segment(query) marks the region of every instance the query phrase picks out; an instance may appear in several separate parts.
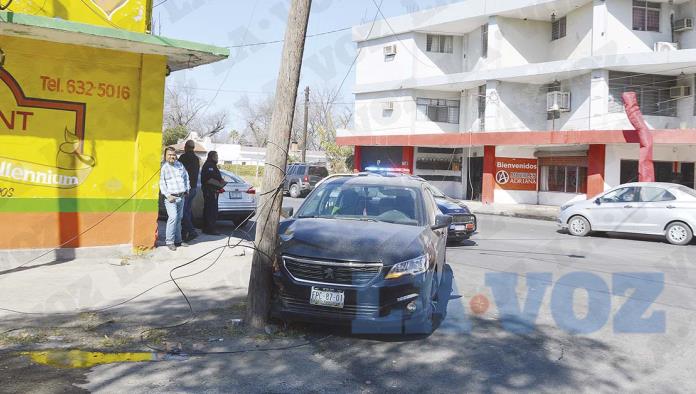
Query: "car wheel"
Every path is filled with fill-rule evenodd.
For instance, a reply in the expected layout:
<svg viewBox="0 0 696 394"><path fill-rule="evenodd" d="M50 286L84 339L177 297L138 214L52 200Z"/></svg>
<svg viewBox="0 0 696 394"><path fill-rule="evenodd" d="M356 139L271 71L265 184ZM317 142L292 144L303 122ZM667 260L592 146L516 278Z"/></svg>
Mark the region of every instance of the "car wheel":
<svg viewBox="0 0 696 394"><path fill-rule="evenodd" d="M693 237L693 233L690 227L686 224L682 222L674 222L669 225L666 229L666 238L668 242L674 245L686 245L690 243Z"/></svg>
<svg viewBox="0 0 696 394"><path fill-rule="evenodd" d="M568 222L568 230L570 234L576 236L581 236L579 237L585 236L589 234L591 230L591 226L588 220L581 216L573 216Z"/></svg>
<svg viewBox="0 0 696 394"><path fill-rule="evenodd" d="M293 184L290 186L289 193L292 198L299 198L301 194L299 186L297 184Z"/></svg>

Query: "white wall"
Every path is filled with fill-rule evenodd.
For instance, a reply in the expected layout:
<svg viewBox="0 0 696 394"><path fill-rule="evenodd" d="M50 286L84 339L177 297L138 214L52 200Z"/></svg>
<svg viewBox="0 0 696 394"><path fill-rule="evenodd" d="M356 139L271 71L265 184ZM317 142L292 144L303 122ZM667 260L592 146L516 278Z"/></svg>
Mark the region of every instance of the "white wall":
<svg viewBox="0 0 696 394"><path fill-rule="evenodd" d="M565 130L586 130L590 128L591 110L591 101L590 97L591 81L591 74L587 74L571 79L561 81L561 91L570 91L571 95L571 112L561 112L560 118L555 120L555 127L553 121L548 120L546 124L548 130Z"/></svg>
<svg viewBox="0 0 696 394"><path fill-rule="evenodd" d="M654 43L661 41L672 41L671 33L670 16L671 7L666 2L662 3L660 28L660 32L656 32L634 31L632 21L632 0L614 0L605 2L607 13L606 18L605 35L604 40L595 43L595 55L605 55L625 53L646 52L652 52L654 48Z"/></svg>
<svg viewBox="0 0 696 394"><path fill-rule="evenodd" d="M551 24L546 22L498 17L493 17L489 25L489 44L488 57L485 68L494 69L548 61L549 48L548 44L551 37Z"/></svg>
<svg viewBox="0 0 696 394"><path fill-rule="evenodd" d="M463 71L462 56L463 58L462 44L463 40L462 36L453 36L453 53L443 53L427 52L427 34L423 33L416 33L414 37L416 44L416 51L406 55L413 56L413 77L418 78L459 73Z"/></svg>
<svg viewBox="0 0 696 394"><path fill-rule="evenodd" d="M593 6L591 2L580 8L565 15L566 19L566 36L556 40L550 41L549 48L549 54L546 61L550 61L570 59L574 59L591 56L592 46ZM549 22L548 27L547 42L551 37L551 25Z"/></svg>
<svg viewBox="0 0 696 394"><path fill-rule="evenodd" d="M357 94L355 102L354 127L355 135L367 135L371 134L382 135L415 134L448 133L454 133L459 132L460 124L445 123L417 120L417 113L416 98L460 100L461 96L459 92L428 91L420 90L402 90L395 91ZM383 110L383 104L389 101L393 102L394 108L391 112Z"/></svg>
<svg viewBox="0 0 696 394"><path fill-rule="evenodd" d="M542 85L535 85L493 81L489 81L487 89L486 120L486 131L519 131L546 130L546 88Z"/></svg>
<svg viewBox="0 0 696 394"><path fill-rule="evenodd" d="M696 30L692 29L687 31L681 32L676 32L676 38L679 43L681 49L696 48ZM688 17L691 18L696 18L696 0L691 0L691 1L681 4L677 6L677 10L675 14L675 20L676 20Z"/></svg>
<svg viewBox="0 0 696 394"><path fill-rule="evenodd" d="M467 34L463 38L463 54L464 58L462 59L465 71L468 72L481 69L485 63L485 59L482 58L481 26Z"/></svg>
<svg viewBox="0 0 696 394"><path fill-rule="evenodd" d="M412 53L416 51L414 39L414 33L405 33L400 35L372 40L359 43L358 48L359 53L356 63L356 84L367 84L381 82L388 80L408 79L412 77L414 60ZM385 61L384 50L383 48L388 45L397 45L397 53L391 61Z"/></svg>

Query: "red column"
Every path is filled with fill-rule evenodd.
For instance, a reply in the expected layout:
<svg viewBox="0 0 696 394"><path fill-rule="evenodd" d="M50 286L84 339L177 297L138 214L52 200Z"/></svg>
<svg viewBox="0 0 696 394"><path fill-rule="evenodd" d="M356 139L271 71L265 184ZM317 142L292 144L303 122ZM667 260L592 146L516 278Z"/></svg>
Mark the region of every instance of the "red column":
<svg viewBox="0 0 696 394"><path fill-rule="evenodd" d="M404 166L403 163L402 163L402 167L404 168L408 168L409 169L411 174L415 173L414 172L414 147L408 146L404 146L402 152L402 161L403 162L407 162L408 164Z"/></svg>
<svg viewBox="0 0 696 394"><path fill-rule="evenodd" d="M594 144L589 146L588 154L587 195L588 199L593 198L604 191L606 145L602 145Z"/></svg>
<svg viewBox="0 0 696 394"><path fill-rule="evenodd" d="M354 170L360 171L362 170L361 165L361 147L356 145L354 148Z"/></svg>
<svg viewBox="0 0 696 394"><path fill-rule="evenodd" d="M495 146L484 146L483 168L482 189L482 203L494 203L495 174Z"/></svg>

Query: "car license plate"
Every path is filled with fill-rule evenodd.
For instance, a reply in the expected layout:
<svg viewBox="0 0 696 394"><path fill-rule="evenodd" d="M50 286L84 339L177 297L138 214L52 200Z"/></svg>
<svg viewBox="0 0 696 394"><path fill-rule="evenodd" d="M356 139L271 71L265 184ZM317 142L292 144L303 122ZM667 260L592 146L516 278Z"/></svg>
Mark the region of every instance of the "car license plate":
<svg viewBox="0 0 696 394"><path fill-rule="evenodd" d="M330 289L312 287L310 298L310 304L315 305L332 307L337 308L344 308L344 292L342 291Z"/></svg>
<svg viewBox="0 0 696 394"><path fill-rule="evenodd" d="M454 231L466 231L466 226L464 225L455 225L454 227Z"/></svg>
<svg viewBox="0 0 696 394"><path fill-rule="evenodd" d="M229 198L232 199L241 199L241 197L242 197L240 192L229 192Z"/></svg>

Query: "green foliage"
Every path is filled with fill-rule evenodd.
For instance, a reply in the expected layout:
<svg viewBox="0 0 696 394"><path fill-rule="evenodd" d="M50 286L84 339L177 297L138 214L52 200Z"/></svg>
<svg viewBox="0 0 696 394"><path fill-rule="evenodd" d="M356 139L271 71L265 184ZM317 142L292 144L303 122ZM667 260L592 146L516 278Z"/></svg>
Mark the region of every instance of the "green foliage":
<svg viewBox="0 0 696 394"><path fill-rule="evenodd" d="M330 172L335 173L340 173L351 172L352 168L348 168L348 162L353 153L352 147L339 145L335 142L335 138L328 138L329 136L325 129L321 128L318 131L321 138L321 147L325 152Z"/></svg>
<svg viewBox="0 0 696 394"><path fill-rule="evenodd" d="M189 134L187 129L184 125L180 125L165 129L162 134L162 142L163 146L168 146L176 144L179 140L185 138Z"/></svg>

